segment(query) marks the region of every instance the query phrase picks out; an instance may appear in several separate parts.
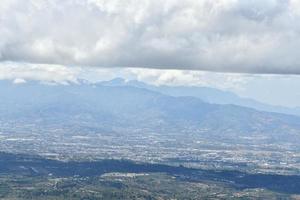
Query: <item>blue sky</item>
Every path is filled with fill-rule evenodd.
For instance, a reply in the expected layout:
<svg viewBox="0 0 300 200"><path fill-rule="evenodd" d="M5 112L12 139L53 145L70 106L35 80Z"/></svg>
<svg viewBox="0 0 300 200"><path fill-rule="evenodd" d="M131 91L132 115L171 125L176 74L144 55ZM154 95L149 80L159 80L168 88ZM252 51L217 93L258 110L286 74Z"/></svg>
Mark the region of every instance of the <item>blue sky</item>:
<svg viewBox="0 0 300 200"><path fill-rule="evenodd" d="M281 105L294 107L296 106L300 107L300 76L284 75L279 75L275 76L257 76L253 79L244 84L244 90L236 91L239 95L249 97L265 102L276 105Z"/></svg>

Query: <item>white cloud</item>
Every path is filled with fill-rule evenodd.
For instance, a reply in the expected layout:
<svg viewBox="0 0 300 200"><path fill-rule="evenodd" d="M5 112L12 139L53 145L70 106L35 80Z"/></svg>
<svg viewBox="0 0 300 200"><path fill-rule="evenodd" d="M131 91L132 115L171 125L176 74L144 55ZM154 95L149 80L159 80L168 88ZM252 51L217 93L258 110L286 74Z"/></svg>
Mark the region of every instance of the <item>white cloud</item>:
<svg viewBox="0 0 300 200"><path fill-rule="evenodd" d="M81 72L81 68L75 68L67 67L59 65L37 64L19 63L6 62L2 62L0 65L0 80L13 80L13 82L17 84L26 82L26 80L34 80L46 82L55 82L60 83L73 82L77 82L78 76Z"/></svg>
<svg viewBox="0 0 300 200"><path fill-rule="evenodd" d="M14 79L13 83L16 84L21 84L26 83L26 80L18 78Z"/></svg>
<svg viewBox="0 0 300 200"><path fill-rule="evenodd" d="M187 86L198 86L211 87L218 88L224 90L228 90L228 89L237 91L242 90L245 84L246 84L254 78L254 76L245 74L222 73L206 72L201 71L181 70L164 70L152 69L132 68L122 70L125 78L129 76L129 79L134 79L156 85Z"/></svg>
<svg viewBox="0 0 300 200"><path fill-rule="evenodd" d="M298 54L300 43L300 3L296 0L213 0L184 0L126 0L63 0L0 0L0 61L28 62L32 63L108 67L136 67L203 70L229 72L270 73L300 73L300 61Z"/></svg>
<svg viewBox="0 0 300 200"><path fill-rule="evenodd" d="M81 78L90 82L97 82L121 77L127 80L137 80L155 85L168 85L177 86L181 85L190 86L202 86L213 87L225 90L231 89L232 90L242 90L244 85L253 78L253 75L240 74L207 72L186 70L177 70L134 68L106 68L84 67L68 67L60 65L38 64L23 63L3 62L0 65L0 80L12 80L13 83L18 84L25 83L29 80L35 80L43 82L52 82L66 84L69 82L78 83Z"/></svg>

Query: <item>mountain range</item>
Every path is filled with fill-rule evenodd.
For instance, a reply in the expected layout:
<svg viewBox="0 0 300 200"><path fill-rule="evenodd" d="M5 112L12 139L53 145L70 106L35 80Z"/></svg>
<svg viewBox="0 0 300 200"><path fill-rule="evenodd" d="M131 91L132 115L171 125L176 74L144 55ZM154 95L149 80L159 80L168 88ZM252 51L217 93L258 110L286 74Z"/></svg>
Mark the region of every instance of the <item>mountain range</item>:
<svg viewBox="0 0 300 200"><path fill-rule="evenodd" d="M189 96L198 98L206 102L216 104L230 104L242 106L251 108L263 111L281 113L300 116L300 107L296 107L292 108L288 107L271 105L264 103L258 101L250 98L244 98L239 96L232 92L220 90L215 88L206 87L188 86L165 86L167 85L158 86L147 84L143 82L135 80L131 80L127 81L121 78L118 78L108 81L101 82L101 84L109 86L130 86L147 89L154 91L160 92L160 93L177 97L184 96Z"/></svg>
<svg viewBox="0 0 300 200"><path fill-rule="evenodd" d="M0 103L0 120L31 121L42 124L47 123L82 125L88 123L95 123L102 124L106 127L115 127L128 130L144 129L163 132L174 131L181 133L187 130L191 132L213 136L217 138L226 137L234 138L238 135L251 136L259 135L263 134L273 140L284 141L282 140L294 141L300 137L300 117L290 115L271 112L260 111L252 108L229 104L219 104L203 101L198 96L204 93L198 93L192 96L176 95L174 93L184 89L175 87L173 95L166 95L167 92L171 93L173 88L169 87L158 87L150 86L137 82L129 82L127 83L120 79L116 79L109 82L101 82L95 84L87 83L63 85L57 84L44 84L34 81L30 81L24 84L13 84L8 81L0 81L1 96ZM200 89L194 89L200 91Z"/></svg>

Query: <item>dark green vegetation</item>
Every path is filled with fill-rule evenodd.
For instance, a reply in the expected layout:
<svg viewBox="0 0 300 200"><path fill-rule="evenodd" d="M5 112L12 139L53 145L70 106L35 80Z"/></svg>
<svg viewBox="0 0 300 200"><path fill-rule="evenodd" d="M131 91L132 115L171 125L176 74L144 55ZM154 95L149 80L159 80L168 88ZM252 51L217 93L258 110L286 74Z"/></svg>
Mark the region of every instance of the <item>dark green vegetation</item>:
<svg viewBox="0 0 300 200"><path fill-rule="evenodd" d="M0 195L2 199L197 199L201 198L206 199L216 198L217 199L255 199L259 198L264 199L278 199L276 198L288 199L300 193L300 176L287 176L258 174L254 175L233 171L198 170L181 167L176 167L154 164L145 164L119 160L108 160L89 162L64 162L45 159L35 156L30 156L1 153L0 160Z"/></svg>

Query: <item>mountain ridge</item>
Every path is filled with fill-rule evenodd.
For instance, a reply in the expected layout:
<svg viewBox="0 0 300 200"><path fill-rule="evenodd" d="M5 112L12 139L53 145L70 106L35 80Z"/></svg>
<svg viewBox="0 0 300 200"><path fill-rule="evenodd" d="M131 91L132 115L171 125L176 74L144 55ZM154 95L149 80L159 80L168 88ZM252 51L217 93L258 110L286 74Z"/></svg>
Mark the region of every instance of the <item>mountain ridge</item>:
<svg viewBox="0 0 300 200"><path fill-rule="evenodd" d="M252 108L263 111L280 113L300 116L300 107L295 107L293 108L275 105L266 104L250 98L241 97L232 92L220 90L215 88L206 87L188 86L168 86L164 85L160 86L150 85L140 81L135 80L131 80L127 81L121 78L117 78L109 81L105 81L97 83L98 84L120 86L125 85L143 88L159 92L167 95L176 96L174 97L181 96L192 96L200 99L204 101L209 103L222 104L232 104Z"/></svg>
<svg viewBox="0 0 300 200"><path fill-rule="evenodd" d="M11 85L0 84L0 89L5 97L0 99L1 118L6 119L8 118L32 121L43 121L51 123L79 123L101 123L109 127L118 127L122 129L141 129L158 130L163 129L180 132L187 130L206 134L217 137L235 137L239 135L251 135L264 134L274 139L279 140L287 139L292 140L300 136L300 117L283 114L258 111L254 109L235 105L224 105L207 103L195 97L178 97L170 96L151 90L129 86L109 86L101 84L44 85L32 82L31 84Z"/></svg>

